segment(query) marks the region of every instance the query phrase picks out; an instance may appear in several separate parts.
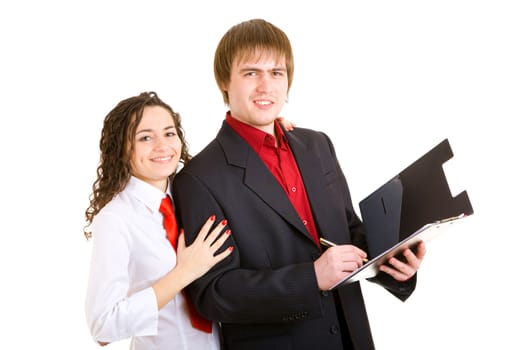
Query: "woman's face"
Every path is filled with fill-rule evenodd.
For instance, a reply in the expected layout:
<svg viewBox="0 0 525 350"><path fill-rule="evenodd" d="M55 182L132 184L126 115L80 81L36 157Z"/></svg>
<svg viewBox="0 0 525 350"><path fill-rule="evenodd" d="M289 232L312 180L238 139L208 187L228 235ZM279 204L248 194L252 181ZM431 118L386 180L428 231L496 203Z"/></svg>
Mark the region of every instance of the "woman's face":
<svg viewBox="0 0 525 350"><path fill-rule="evenodd" d="M141 121L134 136L135 146L131 158L131 171L132 175L158 188L162 191L166 190L167 182L167 178L176 171L180 159L182 144L177 132L172 116L165 108L158 106L146 106L143 112L143 116Z"/></svg>

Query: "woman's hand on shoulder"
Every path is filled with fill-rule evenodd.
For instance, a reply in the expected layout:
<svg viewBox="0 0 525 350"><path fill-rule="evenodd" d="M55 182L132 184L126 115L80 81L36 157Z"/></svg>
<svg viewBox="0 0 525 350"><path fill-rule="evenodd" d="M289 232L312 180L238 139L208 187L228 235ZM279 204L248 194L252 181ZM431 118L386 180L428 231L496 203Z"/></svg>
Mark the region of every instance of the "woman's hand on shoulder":
<svg viewBox="0 0 525 350"><path fill-rule="evenodd" d="M296 124L288 120L283 117L278 117L277 120L287 131L292 131L296 126Z"/></svg>
<svg viewBox="0 0 525 350"><path fill-rule="evenodd" d="M177 258L177 268L183 269L187 273L191 273L191 281L195 280L203 275L210 269L233 252L233 246L229 246L220 253L216 254L224 244L232 232L228 229L224 231L227 224L227 219L223 220L212 229L212 227L215 222L215 215L212 215L204 224L196 238L192 244L188 246L185 245L184 232L182 229L178 239Z"/></svg>

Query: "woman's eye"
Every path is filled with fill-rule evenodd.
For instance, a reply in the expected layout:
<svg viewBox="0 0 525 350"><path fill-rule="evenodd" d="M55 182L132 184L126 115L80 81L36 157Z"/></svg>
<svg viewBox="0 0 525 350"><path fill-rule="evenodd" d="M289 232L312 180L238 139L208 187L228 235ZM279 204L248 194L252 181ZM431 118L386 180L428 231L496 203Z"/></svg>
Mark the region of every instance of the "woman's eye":
<svg viewBox="0 0 525 350"><path fill-rule="evenodd" d="M151 137L149 136L141 136L143 137L139 138L139 141L147 141L151 140Z"/></svg>

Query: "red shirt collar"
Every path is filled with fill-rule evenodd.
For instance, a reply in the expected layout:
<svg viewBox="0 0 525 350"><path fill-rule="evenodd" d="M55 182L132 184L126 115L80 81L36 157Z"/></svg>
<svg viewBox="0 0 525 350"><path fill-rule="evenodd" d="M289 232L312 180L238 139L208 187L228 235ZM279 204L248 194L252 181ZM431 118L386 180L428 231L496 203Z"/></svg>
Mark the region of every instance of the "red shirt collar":
<svg viewBox="0 0 525 350"><path fill-rule="evenodd" d="M236 133L240 136L259 154L261 149L264 144L274 146L275 144L275 140L274 136L256 128L240 121L232 117L230 112L226 112L226 122L229 126L233 128ZM287 142L284 133L278 123L274 120L274 130L275 130L277 139L280 141L281 148L287 148Z"/></svg>

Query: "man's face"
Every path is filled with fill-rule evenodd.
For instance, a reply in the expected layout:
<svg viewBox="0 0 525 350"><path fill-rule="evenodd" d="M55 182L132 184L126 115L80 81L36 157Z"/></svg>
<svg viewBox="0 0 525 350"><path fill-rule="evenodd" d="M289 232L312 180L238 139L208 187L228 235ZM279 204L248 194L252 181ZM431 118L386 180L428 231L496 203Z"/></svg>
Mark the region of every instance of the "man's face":
<svg viewBox="0 0 525 350"><path fill-rule="evenodd" d="M288 80L285 59L270 52L260 51L256 51L254 55L249 56L242 60L236 59L232 66L231 75L229 85L225 87L228 93L230 105L230 109L232 117L240 121L271 134L273 134L273 126L274 121L279 115L286 101L288 92Z"/></svg>

